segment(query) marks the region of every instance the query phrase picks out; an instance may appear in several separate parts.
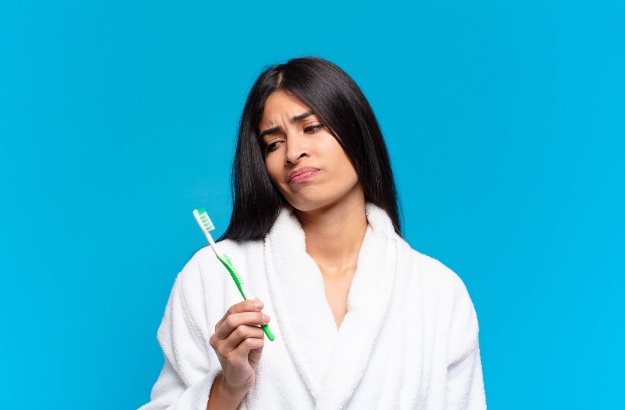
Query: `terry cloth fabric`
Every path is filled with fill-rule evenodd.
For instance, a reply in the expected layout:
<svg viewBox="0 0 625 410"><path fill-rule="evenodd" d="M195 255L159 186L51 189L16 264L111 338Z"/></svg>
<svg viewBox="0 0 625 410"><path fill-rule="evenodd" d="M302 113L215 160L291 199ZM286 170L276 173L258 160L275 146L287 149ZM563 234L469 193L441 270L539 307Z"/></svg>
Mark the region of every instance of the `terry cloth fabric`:
<svg viewBox="0 0 625 410"><path fill-rule="evenodd" d="M289 209L283 209L270 232L263 241L253 241L240 244L228 240L220 243L222 251L227 253L252 290L265 304L264 312L272 317L270 325L277 339L273 342L266 340L255 384L241 404L240 409L372 409L383 408L408 409L486 409L478 339L478 324L475 310L464 285L458 276L439 262L415 251L395 233L391 222L385 212L367 203L368 228L359 254L357 267L350 289L346 316L338 330L326 298L322 275L314 261L305 251L305 235L297 219ZM213 381L220 370L219 362L209 343L215 325L231 305L239 302L241 298L229 275L208 247L197 252L176 279L158 334L165 359L164 367L152 391L151 401L140 409L205 409Z"/></svg>

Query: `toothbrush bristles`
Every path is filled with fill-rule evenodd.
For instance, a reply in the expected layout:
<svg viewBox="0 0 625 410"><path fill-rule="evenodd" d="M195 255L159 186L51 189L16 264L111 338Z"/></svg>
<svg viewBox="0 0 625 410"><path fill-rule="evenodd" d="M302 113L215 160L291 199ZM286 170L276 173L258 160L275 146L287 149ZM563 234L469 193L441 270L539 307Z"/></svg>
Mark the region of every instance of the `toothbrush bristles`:
<svg viewBox="0 0 625 410"><path fill-rule="evenodd" d="M206 229L207 233L215 229L215 227L204 208L202 208L197 210L202 226Z"/></svg>

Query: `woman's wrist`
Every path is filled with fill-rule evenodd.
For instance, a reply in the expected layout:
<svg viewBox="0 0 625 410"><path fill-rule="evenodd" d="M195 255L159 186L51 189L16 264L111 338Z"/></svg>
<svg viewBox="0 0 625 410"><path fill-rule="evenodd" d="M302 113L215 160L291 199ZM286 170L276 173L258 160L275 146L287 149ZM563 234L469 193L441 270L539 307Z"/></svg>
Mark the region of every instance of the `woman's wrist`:
<svg viewBox="0 0 625 410"><path fill-rule="evenodd" d="M219 372L216 377L211 388L207 410L220 409L237 409L240 404L247 393L249 389L236 388L229 385L221 372Z"/></svg>

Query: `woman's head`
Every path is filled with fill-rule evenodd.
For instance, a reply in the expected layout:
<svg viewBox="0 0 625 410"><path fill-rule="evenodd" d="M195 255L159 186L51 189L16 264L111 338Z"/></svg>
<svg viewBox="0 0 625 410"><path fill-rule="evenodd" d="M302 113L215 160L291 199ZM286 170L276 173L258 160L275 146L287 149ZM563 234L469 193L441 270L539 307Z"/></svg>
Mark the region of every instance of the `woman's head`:
<svg viewBox="0 0 625 410"><path fill-rule="evenodd" d="M336 65L320 58L309 57L292 59L285 64L271 66L260 75L251 90L243 110L233 168L234 201L231 222L223 238L239 240L261 239L270 230L282 206L287 202L269 177L265 163L264 143L261 137L260 125L268 98L278 91L291 96L309 108L338 142L353 165L366 200L385 210L393 222L396 232L400 231L396 190L389 159L380 128L368 102L354 81Z"/></svg>
<svg viewBox="0 0 625 410"><path fill-rule="evenodd" d="M311 108L286 91L279 90L272 93L266 101L259 127L259 137L265 160L265 167L270 179L285 200L299 213L307 213L326 210L333 208L352 213L356 208L364 211L365 203L364 193L354 166L337 139Z"/></svg>

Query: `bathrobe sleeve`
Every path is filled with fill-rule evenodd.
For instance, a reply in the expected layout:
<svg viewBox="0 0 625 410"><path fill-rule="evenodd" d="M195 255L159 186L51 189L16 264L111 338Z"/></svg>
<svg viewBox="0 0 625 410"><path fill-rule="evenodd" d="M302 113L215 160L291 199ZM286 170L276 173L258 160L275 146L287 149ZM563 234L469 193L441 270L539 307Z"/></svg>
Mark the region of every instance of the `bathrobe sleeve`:
<svg viewBox="0 0 625 410"><path fill-rule="evenodd" d="M454 299L453 312L451 321L447 375L446 398L445 409L486 409L486 404L478 337L478 324L476 312L465 286L459 278L456 282L456 294Z"/></svg>
<svg viewBox="0 0 625 410"><path fill-rule="evenodd" d="M171 292L161 324L158 331L157 338L163 352L165 363L157 381L152 389L150 402L141 408L142 410L173 409L206 410L211 386L221 367L212 359L211 354L216 357L209 343L208 321L200 272L193 258L178 276Z"/></svg>

